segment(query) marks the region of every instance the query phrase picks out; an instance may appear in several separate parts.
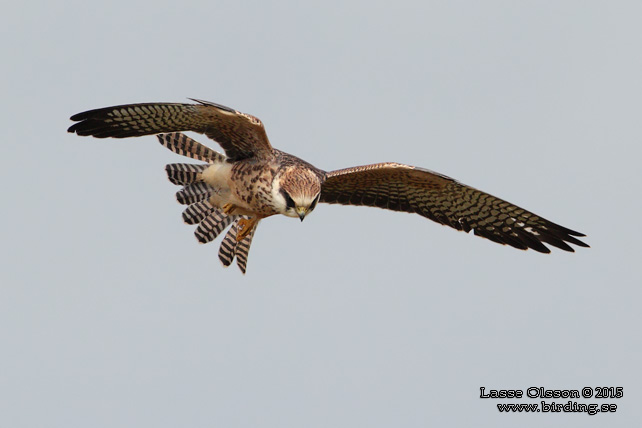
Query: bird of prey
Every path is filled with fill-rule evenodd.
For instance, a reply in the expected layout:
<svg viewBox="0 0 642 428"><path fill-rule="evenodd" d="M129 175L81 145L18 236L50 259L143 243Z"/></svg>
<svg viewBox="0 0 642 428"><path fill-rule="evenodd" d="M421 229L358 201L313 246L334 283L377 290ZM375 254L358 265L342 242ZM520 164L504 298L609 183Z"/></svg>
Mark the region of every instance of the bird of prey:
<svg viewBox="0 0 642 428"><path fill-rule="evenodd" d="M196 104L168 103L148 103L113 106L79 113L70 118L76 122L67 131L83 136L124 138L156 134L162 145L174 152L203 162L199 164L176 163L165 166L171 183L184 187L176 195L178 202L188 206L183 213L185 223L198 225L194 234L200 243L210 242L231 225L220 246L219 258L226 268L236 258L238 267L245 274L250 244L260 220L276 214L303 219L313 211L318 203L366 206L418 214L441 224L486 238L492 241L524 250L529 248L542 253L550 253L545 243L566 251L575 251L568 243L583 247L589 246L577 238L585 235L556 224L515 205L438 173L413 166L390 162L361 166L326 172L292 155L273 148L269 141L263 124L258 118L219 104L192 99ZM184 135L185 130L207 135L221 146L226 155L217 152Z"/></svg>

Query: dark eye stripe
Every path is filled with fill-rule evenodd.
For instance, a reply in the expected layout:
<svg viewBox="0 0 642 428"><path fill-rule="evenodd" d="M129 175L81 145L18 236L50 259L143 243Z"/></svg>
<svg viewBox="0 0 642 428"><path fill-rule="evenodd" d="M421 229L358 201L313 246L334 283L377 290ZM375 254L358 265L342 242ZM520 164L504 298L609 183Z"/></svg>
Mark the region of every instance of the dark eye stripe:
<svg viewBox="0 0 642 428"><path fill-rule="evenodd" d="M312 211L316 206L318 202L320 195L321 194L317 195L311 204L309 210Z"/></svg>
<svg viewBox="0 0 642 428"><path fill-rule="evenodd" d="M295 208L295 203L292 198L288 195L286 195L286 204L288 208Z"/></svg>
<svg viewBox="0 0 642 428"><path fill-rule="evenodd" d="M295 204L293 200L287 192L283 190L281 190L281 194L284 196L286 203L287 208L291 208L293 209L295 208Z"/></svg>

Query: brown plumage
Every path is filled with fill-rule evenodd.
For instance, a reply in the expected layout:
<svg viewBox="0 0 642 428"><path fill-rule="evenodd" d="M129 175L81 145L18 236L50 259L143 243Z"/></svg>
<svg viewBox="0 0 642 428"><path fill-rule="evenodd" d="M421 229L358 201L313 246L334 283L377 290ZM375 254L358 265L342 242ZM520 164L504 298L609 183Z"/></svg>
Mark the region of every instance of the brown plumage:
<svg viewBox="0 0 642 428"><path fill-rule="evenodd" d="M321 202L348 205L361 205L419 214L444 225L467 232L473 229L475 234L502 244L507 244L519 249L532 249L545 253L551 252L543 243L547 243L566 251L575 251L566 242L585 247L589 246L574 237L584 235L551 222L506 201L458 182L452 178L424 169L396 163L383 163L340 170L328 173L321 192Z"/></svg>
<svg viewBox="0 0 642 428"><path fill-rule="evenodd" d="M204 134L221 145L230 161L236 161L254 156L261 157L269 156L272 150L263 125L256 117L242 113L221 105L195 99L200 104L159 103L150 103L115 106L83 112L72 116L71 120L78 122L67 130L85 136L122 138L180 131L192 131Z"/></svg>
<svg viewBox="0 0 642 428"><path fill-rule="evenodd" d="M198 104L176 104L156 103L125 105L92 110L72 116L76 122L68 131L100 138L110 137L119 138L156 134L163 145L176 153L201 161L206 164L171 164L165 167L171 182L185 187L177 193L177 201L188 206L182 215L187 224L199 224L195 233L200 242L210 242L231 224L231 228L222 241L219 256L225 267L236 258L240 269L245 272L250 244L259 221L276 213L302 219L313 210L318 202L334 204L367 206L418 214L458 230L469 231L498 243L545 253L550 252L545 243L566 251L574 251L569 243L583 247L589 246L576 238L584 235L556 224L499 198L460 183L449 177L421 168L395 163L382 163L326 172L296 157L272 148L262 123L257 118L217 104L197 100ZM206 135L221 145L226 155L220 154L179 132L195 131Z"/></svg>

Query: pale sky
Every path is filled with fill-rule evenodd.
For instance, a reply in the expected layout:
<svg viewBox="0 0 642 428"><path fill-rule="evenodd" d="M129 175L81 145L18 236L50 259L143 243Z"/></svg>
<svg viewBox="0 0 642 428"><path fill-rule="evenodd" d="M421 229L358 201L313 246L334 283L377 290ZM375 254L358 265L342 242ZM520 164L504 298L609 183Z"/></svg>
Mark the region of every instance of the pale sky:
<svg viewBox="0 0 642 428"><path fill-rule="evenodd" d="M556 427L639 426L642 396L641 273L637 225L641 212L642 3L634 1L480 2L466 1L328 2L115 1L98 3L65 0L10 3L1 13L3 159L2 266L0 273L0 427L418 427L435 426ZM328 170L383 161L405 162L443 173L521 206L559 224L584 233L591 247L572 254L557 250L548 255L520 251L438 225L422 217L374 209L321 205L304 222L284 217L263 220L254 239L245 277L234 266L225 270L216 258L220 240L200 246L185 223L163 168L166 163L191 161L161 148L154 137L102 141L66 133L70 115L89 109L133 102L185 102L188 96L217 102L262 118L273 146ZM497 403L540 403L540 399L481 400L479 387L525 390L532 386L566 390L600 386L623 387L624 398L576 400L581 403L618 404L614 414L501 414Z"/></svg>

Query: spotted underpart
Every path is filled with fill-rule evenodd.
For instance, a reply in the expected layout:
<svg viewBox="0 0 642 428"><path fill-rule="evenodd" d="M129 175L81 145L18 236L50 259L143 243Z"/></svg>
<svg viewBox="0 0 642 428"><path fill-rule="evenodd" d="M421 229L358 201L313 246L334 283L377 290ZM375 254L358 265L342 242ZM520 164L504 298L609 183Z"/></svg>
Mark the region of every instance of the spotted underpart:
<svg viewBox="0 0 642 428"><path fill-rule="evenodd" d="M276 173L275 169L270 167L271 162L259 161L249 161L245 162L237 162L232 168L231 180L236 184L231 190L237 198L242 201L254 212L263 216L270 216L278 213L271 200L270 194Z"/></svg>
<svg viewBox="0 0 642 428"><path fill-rule="evenodd" d="M176 164L166 165L166 171L171 182L184 187L176 193L177 202L188 206L182 214L185 223L198 225L194 233L199 243L207 243L213 241L227 228L231 226L221 243L219 250L219 259L226 268L236 259L237 265L242 272L246 272L249 250L257 224L253 227L245 238L237 242L238 220L250 218L248 216L228 215L211 203L211 198L220 191L203 181L203 173L210 165ZM273 215L277 211L270 207L270 200L260 194L265 192L269 193L278 169L272 168L266 169L264 161L249 160L235 163L232 168L232 179L236 185L232 188L236 195L250 207L256 207L256 212L266 215ZM162 145L177 153L213 164L226 162L225 156L208 149L180 132L169 134L160 134L158 138Z"/></svg>
<svg viewBox="0 0 642 428"><path fill-rule="evenodd" d="M585 247L589 246L576 238L584 235L556 224L506 201L458 182L444 175L412 166L395 163L382 163L326 172L296 157L272 148L262 122L256 117L216 103L194 100L198 104L154 103L123 105L87 111L70 117L77 122L67 130L80 135L121 138L157 134L161 144L175 153L203 162L203 164L168 164L166 170L169 180L183 188L175 194L178 202L187 206L182 215L185 223L197 225L195 234L199 242L210 242L229 228L221 243L218 256L224 266L229 266L236 257L238 267L245 273L250 246L259 220L272 215L282 214L303 219L320 202L334 204L367 206L418 214L444 225L481 236L495 242L521 249L549 252L548 244L566 251L574 251L570 244ZM223 148L225 156L181 133L183 130L205 134ZM239 233L239 220L243 226Z"/></svg>

